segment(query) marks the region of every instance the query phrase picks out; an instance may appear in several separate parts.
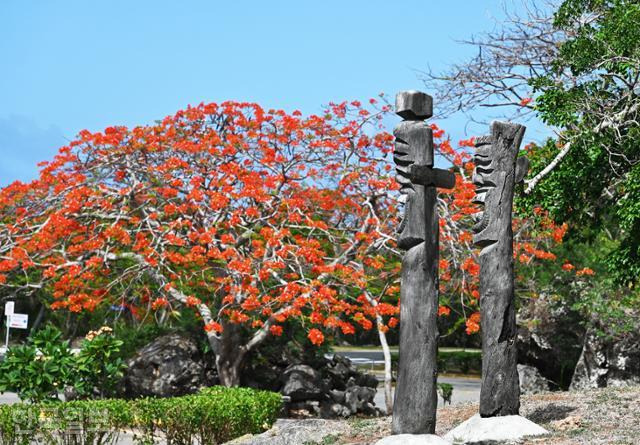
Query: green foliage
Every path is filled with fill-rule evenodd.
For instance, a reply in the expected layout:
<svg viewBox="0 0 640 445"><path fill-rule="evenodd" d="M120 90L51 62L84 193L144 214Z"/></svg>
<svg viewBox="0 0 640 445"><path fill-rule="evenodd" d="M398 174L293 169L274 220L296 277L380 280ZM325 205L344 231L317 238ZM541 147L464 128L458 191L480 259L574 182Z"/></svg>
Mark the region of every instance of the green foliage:
<svg viewBox="0 0 640 445"><path fill-rule="evenodd" d="M125 429L136 431L135 443L148 444L156 443L160 432L165 436L168 443L179 445L197 443L217 444L248 433L259 433L271 427L281 409L281 398L280 394L241 388L230 388L214 387L205 389L199 394L177 398L126 400L111 399L35 404L20 404L0 406L0 444L25 444L35 440L44 444L59 444L66 434L77 432L76 443L99 444L117 443L118 433Z"/></svg>
<svg viewBox="0 0 640 445"><path fill-rule="evenodd" d="M570 152L545 180L538 185L531 196L520 201L522 205L531 207L536 203L551 211L556 220L569 222L574 230L570 235L582 242L591 242L604 234L618 242L599 262L607 265L609 274L617 285L634 286L640 276L640 143L638 79L640 75L640 5L636 0L565 0L556 13L554 25L569 36L559 49L551 75L530 80L536 92L536 109L544 122L562 129L562 144L571 140ZM533 175L542 170L559 153L554 140L531 152ZM555 82L561 73L570 73L571 81Z"/></svg>
<svg viewBox="0 0 640 445"><path fill-rule="evenodd" d="M246 388L229 388L217 386L201 390L202 400L206 401L207 405L202 407L204 416L218 423L215 428L210 427L209 437L215 437L219 440L224 441L241 434L262 432L273 424L282 408L282 396L277 393ZM213 406L217 406L218 414L213 414L214 410ZM222 421L219 419L227 419Z"/></svg>
<svg viewBox="0 0 640 445"><path fill-rule="evenodd" d="M614 288L608 281L598 282L591 286L587 286L584 282L578 281L573 286L572 309L589 316L584 324L597 335L610 341L614 341L630 332L637 332L640 303L640 292L628 292L623 288Z"/></svg>
<svg viewBox="0 0 640 445"><path fill-rule="evenodd" d="M638 84L640 77L640 4L637 0L564 0L556 13L554 25L568 36L560 46L549 75L532 79L530 83L538 94L535 101L538 115L545 123L560 128L560 141L551 140L530 150L531 176L539 173L555 159L562 145L571 144L568 153L543 181L538 184L530 195L518 197L516 203L519 212L532 215L537 206L547 209L555 222L568 222L570 229L563 245L554 251L561 258L566 258L578 268L588 267L595 275L578 274L570 268L560 271L542 267L535 270L518 268L518 278L535 282L537 293L545 293L558 307L579 315L585 328L611 338L636 329L640 296L640 128L640 100ZM534 300L538 295L527 295Z"/></svg>
<svg viewBox="0 0 640 445"><path fill-rule="evenodd" d="M117 339L122 342L118 356L124 360L126 360L134 356L137 351L153 341L157 338L171 331L171 330L159 325L154 321L134 326L129 323L119 321L113 325L113 336ZM201 326L199 330L202 331Z"/></svg>
<svg viewBox="0 0 640 445"><path fill-rule="evenodd" d="M441 396L443 400L443 404L447 404L447 403L451 404L451 400L453 393L453 387L451 384L445 383L438 383L437 386L438 392L440 396Z"/></svg>
<svg viewBox="0 0 640 445"><path fill-rule="evenodd" d="M438 368L439 372L448 373L477 374L481 373L482 365L482 357L480 351L466 351L440 351L438 354Z"/></svg>
<svg viewBox="0 0 640 445"><path fill-rule="evenodd" d="M551 263L543 264L536 268L531 268L518 264L516 271L519 280L535 282L535 291L531 293L519 292L520 305L532 304L536 308L536 302L541 295L546 296L545 301L549 303L548 311L562 314L567 326L556 326L556 340L571 339L570 330L578 334L587 330L595 330L608 337L616 337L638 329L638 319L640 307L640 293L637 289L621 286L616 278L615 271L611 271L611 257L621 251L620 241L613 240L606 233L595 231L586 225L574 230L574 235L557 247L555 251L559 258L569 258L573 264L592 269L594 275L578 275L575 269L568 270L562 269ZM577 357L572 357L568 350L559 345L553 345L553 349L561 348L565 350L565 354L557 365L567 365L567 380L559 383L568 386ZM529 315L542 318L539 322L545 322L539 308ZM523 318L521 322L528 323L524 312L518 312ZM581 345L582 337L574 340ZM602 325L607 327L606 334L602 329Z"/></svg>
<svg viewBox="0 0 640 445"><path fill-rule="evenodd" d="M439 350L438 352L437 365L439 373L479 374L481 373L482 367L482 360L481 351L477 350L467 351L469 350ZM397 370L398 357L398 353L392 353L392 367Z"/></svg>
<svg viewBox="0 0 640 445"><path fill-rule="evenodd" d="M73 364L73 387L80 398L89 398L97 396L104 398L116 394L118 385L122 377L126 365L119 355L123 342L111 335L111 329L104 327L96 332L90 332L82 343L79 353L75 356Z"/></svg>
<svg viewBox="0 0 640 445"><path fill-rule="evenodd" d="M21 399L36 402L47 400L58 400L58 394L71 379L74 358L71 352L68 341L61 341L61 332L49 325L35 334L26 345L10 348L4 360L0 365L0 392L11 391L17 392Z"/></svg>
<svg viewBox="0 0 640 445"><path fill-rule="evenodd" d="M10 348L5 359L0 365L0 392L15 391L21 399L33 402L58 401L58 394L62 392L66 386L72 386L79 398L100 397L109 397L115 395L125 367L123 360L118 355L123 342L112 337L110 328L103 327L97 332L91 331L82 344L80 350L75 356L71 351L68 341L62 340L62 333L56 328L50 325L34 333L26 345Z"/></svg>
<svg viewBox="0 0 640 445"><path fill-rule="evenodd" d="M616 282L631 285L635 284L640 276L640 164L636 164L634 168L629 171L626 182L620 187L620 197L617 201L615 210L617 219L620 225L620 229L624 231L625 235L621 241L619 247L608 256L609 272ZM640 143L640 133L636 139Z"/></svg>
<svg viewBox="0 0 640 445"><path fill-rule="evenodd" d="M272 425L281 409L282 400L280 394L244 388L211 387L203 390L198 395L161 399L140 399L132 402L136 416L136 425L142 433L140 441L146 443L155 443L154 439L158 432L162 433L169 443L182 444L191 444L195 438L198 443L221 443L248 433L259 433L267 429Z"/></svg>
<svg viewBox="0 0 640 445"><path fill-rule="evenodd" d="M536 99L536 107L544 121L552 125L563 127L575 123L589 123L588 116L580 113L586 101L605 100L622 94L627 86L615 81L626 78L631 79L637 74L637 61L640 56L640 29L637 25L640 21L640 4L634 0L617 0L611 1L589 0L565 0L556 13L554 25L572 36L561 45L558 56L554 61L553 68L556 75L568 69L577 78L578 82L562 85L551 82L550 77L532 79L533 86L544 93ZM589 130L586 126L580 130Z"/></svg>

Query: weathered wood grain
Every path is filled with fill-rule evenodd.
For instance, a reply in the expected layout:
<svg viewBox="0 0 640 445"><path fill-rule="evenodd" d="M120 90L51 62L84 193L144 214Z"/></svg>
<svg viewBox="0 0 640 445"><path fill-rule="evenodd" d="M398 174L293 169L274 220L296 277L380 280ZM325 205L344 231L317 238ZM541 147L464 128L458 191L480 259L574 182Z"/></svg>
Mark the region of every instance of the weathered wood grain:
<svg viewBox="0 0 640 445"><path fill-rule="evenodd" d="M393 414L392 427L394 434L411 434L434 433L435 429L437 401L436 383L437 373L437 346L439 337L437 325L438 291L438 219L436 211L436 190L433 186L425 189L425 217L422 223L423 232L426 226L426 241L411 248L405 255L402 262L399 355L398 372Z"/></svg>
<svg viewBox="0 0 640 445"><path fill-rule="evenodd" d="M519 124L494 122L491 127L491 136L478 139L476 143L476 168L473 179L477 187L474 201L484 205L484 211L474 229L474 243L483 249L480 254L480 306L483 359L480 404L480 416L485 417L519 414L520 393L517 369L516 328L514 282L512 215L515 181L523 179L528 163L516 160L525 129Z"/></svg>
<svg viewBox="0 0 640 445"><path fill-rule="evenodd" d="M393 434L433 434L435 430L437 399L436 391L438 331L437 327L439 231L436 187L452 188L456 180L451 172L433 168L434 159L432 129L421 120L431 116L432 98L423 93L411 91L399 93L396 99L396 113L405 118L394 130L395 140L394 161L396 165L397 179L401 186L400 192L406 195L403 220L399 229L398 246L407 251L403 259L401 281L399 359L392 425Z"/></svg>

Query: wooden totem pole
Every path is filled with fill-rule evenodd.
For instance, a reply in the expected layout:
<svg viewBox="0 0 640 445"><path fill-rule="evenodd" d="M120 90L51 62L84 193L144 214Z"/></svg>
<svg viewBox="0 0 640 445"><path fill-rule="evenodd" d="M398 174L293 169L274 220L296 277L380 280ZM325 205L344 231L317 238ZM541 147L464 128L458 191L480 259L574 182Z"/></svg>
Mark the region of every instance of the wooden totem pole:
<svg viewBox="0 0 640 445"><path fill-rule="evenodd" d="M439 231L436 187L451 188L455 185L455 175L449 171L433 168L434 154L432 129L423 121L432 116L432 98L420 91L399 92L396 98L396 113L404 119L394 130L395 142L394 158L397 174L396 178L401 186L400 192L405 195L404 214L399 230L398 247L407 251L402 260L399 359L392 425L393 434L433 434L435 430L437 399L436 389L438 332L437 328Z"/></svg>
<svg viewBox="0 0 640 445"><path fill-rule="evenodd" d="M521 181L527 172L529 163L526 157L517 157L525 130L524 126L512 123L492 122L490 135L476 139L475 168L473 178L476 189L475 202L484 205L484 211L479 214L479 220L474 227L474 243L482 249L480 255L480 303L483 359L482 364L482 381L480 399L480 416L486 417L518 415L520 403L519 379L517 369L516 330L512 218L512 209L515 185Z"/></svg>

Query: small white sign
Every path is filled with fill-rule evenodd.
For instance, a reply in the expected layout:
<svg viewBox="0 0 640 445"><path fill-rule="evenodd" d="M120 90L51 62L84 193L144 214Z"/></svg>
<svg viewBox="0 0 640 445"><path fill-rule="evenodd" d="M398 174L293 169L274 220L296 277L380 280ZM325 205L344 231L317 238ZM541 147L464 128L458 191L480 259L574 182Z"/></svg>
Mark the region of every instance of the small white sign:
<svg viewBox="0 0 640 445"><path fill-rule="evenodd" d="M9 316L13 314L14 312L15 301L9 301L5 303L5 305L4 312L5 316Z"/></svg>
<svg viewBox="0 0 640 445"><path fill-rule="evenodd" d="M28 314L20 314L14 313L8 317L9 319L9 328L27 329L28 323Z"/></svg>

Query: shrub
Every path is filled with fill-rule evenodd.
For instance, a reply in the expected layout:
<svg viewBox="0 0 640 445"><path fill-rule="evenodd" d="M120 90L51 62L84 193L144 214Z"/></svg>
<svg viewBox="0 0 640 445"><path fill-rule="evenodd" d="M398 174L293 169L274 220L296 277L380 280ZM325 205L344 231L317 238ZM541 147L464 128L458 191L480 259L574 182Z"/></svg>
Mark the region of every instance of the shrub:
<svg viewBox="0 0 640 445"><path fill-rule="evenodd" d="M98 445L116 443L119 431L132 428L136 431L135 442L139 444L156 444L158 433L163 433L168 444L185 445L194 443L209 444L221 443L248 433L259 433L271 427L281 409L282 400L280 394L244 388L211 387L198 394L176 398L125 400L114 399L94 400L81 400L69 402L7 405L0 406L0 445L15 445L33 442L45 444L80 443Z"/></svg>
<svg viewBox="0 0 640 445"><path fill-rule="evenodd" d="M58 394L71 379L73 358L68 341L62 341L60 331L50 326L37 332L29 341L27 345L13 347L9 349L4 360L0 365L0 393L8 390L16 392L21 399L36 402L58 399Z"/></svg>
<svg viewBox="0 0 640 445"><path fill-rule="evenodd" d="M162 432L169 443L182 444L191 444L195 438L198 443L221 443L248 433L258 433L267 429L272 425L281 409L282 401L280 394L246 388L229 388L217 386L205 389L195 395L163 399L140 399L133 402L136 406L135 411L138 415L139 426L145 437L145 441L153 441L156 431Z"/></svg>
<svg viewBox="0 0 640 445"><path fill-rule="evenodd" d="M446 405L447 403L451 404L451 400L453 393L453 387L451 384L445 383L438 383L437 385L437 389L439 394L442 398L443 400L443 404Z"/></svg>
<svg viewBox="0 0 640 445"><path fill-rule="evenodd" d="M82 398L97 397L103 398L115 395L127 364L118 356L123 342L113 336L111 328L104 326L97 331L89 332L82 343L80 351L75 357L73 362L72 385L78 397Z"/></svg>
<svg viewBox="0 0 640 445"><path fill-rule="evenodd" d="M438 368L440 372L458 373L467 374L477 374L481 373L482 367L482 357L480 351L469 351L461 350L459 351L440 351L438 355Z"/></svg>
<svg viewBox="0 0 640 445"><path fill-rule="evenodd" d="M282 399L280 394L267 391L263 391L246 388L236 388L233 392L229 392L226 388L218 386L203 389L200 394L204 395L208 403L215 403L219 401L220 405L225 407L230 410L228 414L233 420L232 424L227 425L227 428L242 430L254 434L262 431L272 424L275 420L282 407ZM242 423L237 423L238 419Z"/></svg>
<svg viewBox="0 0 640 445"><path fill-rule="evenodd" d="M58 395L67 386L72 386L79 398L100 397L109 397L115 395L117 387L126 366L118 355L122 342L111 335L111 328L103 327L96 331L91 331L86 337L78 354L72 355L68 341L62 341L62 333L54 326L48 326L33 335L26 345L10 348L5 359L0 365L0 392L11 391L17 392L20 399L32 402L57 401Z"/></svg>

